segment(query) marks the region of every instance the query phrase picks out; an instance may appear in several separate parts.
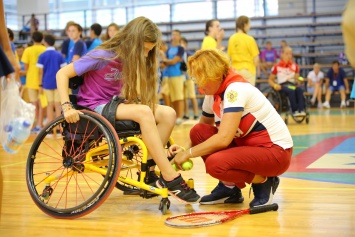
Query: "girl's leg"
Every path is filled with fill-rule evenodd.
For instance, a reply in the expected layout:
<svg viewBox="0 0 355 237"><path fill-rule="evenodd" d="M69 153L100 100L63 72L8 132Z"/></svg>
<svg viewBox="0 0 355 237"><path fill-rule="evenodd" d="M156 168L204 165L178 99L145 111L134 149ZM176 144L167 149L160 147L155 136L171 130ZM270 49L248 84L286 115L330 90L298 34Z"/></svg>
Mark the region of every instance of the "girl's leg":
<svg viewBox="0 0 355 237"><path fill-rule="evenodd" d="M120 104L117 109L116 114L116 119L127 120L132 120L140 124L142 139L147 147L150 154L161 171L161 175L159 181L157 181L157 186L160 187L164 185L168 188L169 194L184 202L193 203L199 201L200 197L194 190L190 189L182 178L172 167L166 156L162 140L166 143L171 133L172 127L171 123L175 123L175 113L170 111L172 110L167 107L157 107L155 117L152 111L148 106L136 104Z"/></svg>
<svg viewBox="0 0 355 237"><path fill-rule="evenodd" d="M178 174L172 167L166 156L163 146L162 140L167 141L170 135L171 134L167 135L168 132L171 132L167 123L169 122L164 123L161 118L162 114L161 109L157 109L157 113L159 118L160 125L158 130L155 118L151 110L148 106L136 104L120 104L117 109L116 114L116 118L122 120L132 120L140 124L140 128L142 133L142 138L149 151L155 162L158 166L163 176L167 180L171 180L178 176ZM171 118L166 118L167 121L172 119L175 124L174 116Z"/></svg>
<svg viewBox="0 0 355 237"><path fill-rule="evenodd" d="M171 135L173 129L175 125L175 120L176 116L175 112L171 107L167 106L160 105L156 105L156 110L154 115L155 117L156 124L161 140L161 142L165 145L168 141Z"/></svg>

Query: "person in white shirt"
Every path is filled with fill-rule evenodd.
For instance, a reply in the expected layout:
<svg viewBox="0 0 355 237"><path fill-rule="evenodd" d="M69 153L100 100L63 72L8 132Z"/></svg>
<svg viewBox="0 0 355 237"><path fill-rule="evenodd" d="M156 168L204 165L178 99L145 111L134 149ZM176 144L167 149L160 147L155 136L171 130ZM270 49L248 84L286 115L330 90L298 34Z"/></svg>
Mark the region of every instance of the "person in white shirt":
<svg viewBox="0 0 355 237"><path fill-rule="evenodd" d="M317 98L318 103L318 106L316 107L321 108L322 106L322 84L324 76L324 74L320 69L320 65L317 63L316 62L313 66L313 70L308 73L307 78L308 82L307 83L307 90L308 92L313 94L311 101L312 105L314 105Z"/></svg>

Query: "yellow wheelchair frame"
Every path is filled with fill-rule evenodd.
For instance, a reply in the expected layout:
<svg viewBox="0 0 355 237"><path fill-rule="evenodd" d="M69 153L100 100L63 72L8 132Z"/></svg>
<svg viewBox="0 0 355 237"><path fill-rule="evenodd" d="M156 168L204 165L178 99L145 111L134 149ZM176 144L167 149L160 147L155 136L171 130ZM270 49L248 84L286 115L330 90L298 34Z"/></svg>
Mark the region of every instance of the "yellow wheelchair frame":
<svg viewBox="0 0 355 237"><path fill-rule="evenodd" d="M148 152L147 148L139 136L139 128L124 134L118 138L120 134L105 118L95 112L83 110L79 122L72 124L67 123L63 116L58 117L42 129L33 143L27 159L26 176L27 187L34 202L43 212L55 218L74 219L88 214L100 206L107 198L115 187L120 189L137 191L140 196L146 198L158 195L162 197L159 206L160 211L165 214L170 206L167 187L159 188L147 184L147 171L149 171ZM48 139L48 134L59 127L63 139ZM169 138L168 146L174 143L173 138ZM188 184L193 187L193 183L189 180ZM138 180L136 175L133 170L137 170Z"/></svg>

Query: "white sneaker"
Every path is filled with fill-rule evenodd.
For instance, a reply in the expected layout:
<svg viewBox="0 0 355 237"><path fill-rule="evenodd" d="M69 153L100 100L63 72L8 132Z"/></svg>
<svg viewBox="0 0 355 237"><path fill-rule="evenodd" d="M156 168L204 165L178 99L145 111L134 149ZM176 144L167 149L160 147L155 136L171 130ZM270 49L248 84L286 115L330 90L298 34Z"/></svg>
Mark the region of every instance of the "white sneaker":
<svg viewBox="0 0 355 237"><path fill-rule="evenodd" d="M302 110L302 111L299 112L299 116L306 116L306 112Z"/></svg>
<svg viewBox="0 0 355 237"><path fill-rule="evenodd" d="M183 121L181 118L177 118L176 121L176 125L181 125Z"/></svg>
<svg viewBox="0 0 355 237"><path fill-rule="evenodd" d="M324 102L322 105L323 107L329 109L330 107L329 102Z"/></svg>
<svg viewBox="0 0 355 237"><path fill-rule="evenodd" d="M318 102L317 108L322 108L322 103L320 102Z"/></svg>
<svg viewBox="0 0 355 237"><path fill-rule="evenodd" d="M296 112L293 112L293 117L297 117L301 116L299 112L298 111L294 111Z"/></svg>
<svg viewBox="0 0 355 237"><path fill-rule="evenodd" d="M346 108L346 104L345 101L342 101L340 107L341 108Z"/></svg>

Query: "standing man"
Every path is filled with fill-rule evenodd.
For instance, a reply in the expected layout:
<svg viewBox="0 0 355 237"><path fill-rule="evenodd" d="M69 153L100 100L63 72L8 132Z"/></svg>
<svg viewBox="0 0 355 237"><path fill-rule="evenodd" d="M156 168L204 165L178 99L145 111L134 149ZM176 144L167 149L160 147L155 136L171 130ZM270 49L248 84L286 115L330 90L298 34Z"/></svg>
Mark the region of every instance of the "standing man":
<svg viewBox="0 0 355 237"><path fill-rule="evenodd" d="M180 68L184 53L184 49L181 45L180 47L181 33L179 30L173 30L171 36L171 44L168 49L167 54L166 53L167 58L162 61L167 65L166 71L168 79L168 83L169 87L171 104L176 113L176 125L180 125L183 121L182 119L184 111L184 85L185 77L183 73Z"/></svg>

